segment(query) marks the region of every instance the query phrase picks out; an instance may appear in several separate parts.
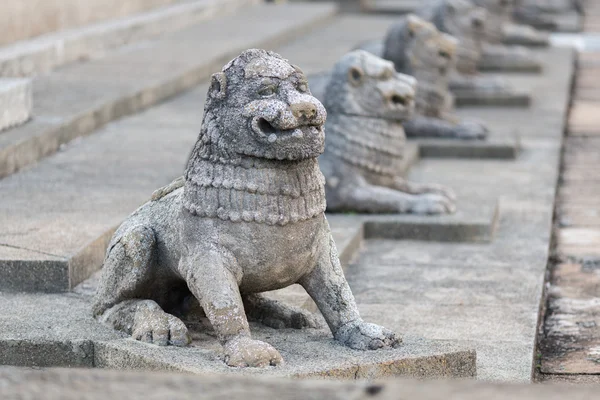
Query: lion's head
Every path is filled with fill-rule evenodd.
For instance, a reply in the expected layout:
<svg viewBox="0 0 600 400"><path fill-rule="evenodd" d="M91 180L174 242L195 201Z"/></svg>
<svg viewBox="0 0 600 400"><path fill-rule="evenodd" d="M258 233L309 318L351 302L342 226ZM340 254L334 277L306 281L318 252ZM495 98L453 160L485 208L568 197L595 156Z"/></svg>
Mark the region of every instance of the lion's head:
<svg viewBox="0 0 600 400"><path fill-rule="evenodd" d="M393 63L362 50L355 50L345 55L335 64L326 90L324 102L329 113L344 114L401 121L410 118L414 111L415 101L416 81L413 77L396 72Z"/></svg>
<svg viewBox="0 0 600 400"><path fill-rule="evenodd" d="M323 128L326 118L325 108L310 92L306 78L301 70L274 52L256 49L250 49L245 51L226 65L220 72L213 75L206 102L202 127L196 150L201 158L222 162L231 162L248 157L272 160L290 160L297 161L318 157L324 150L324 132Z"/></svg>
<svg viewBox="0 0 600 400"><path fill-rule="evenodd" d="M440 31L451 35L457 38L459 42L457 53L457 67L459 71L466 73L474 73L481 58L482 46L485 36L488 13L484 8L475 5L467 0L439 0L434 5L430 6L424 14L427 20L431 21Z"/></svg>
<svg viewBox="0 0 600 400"><path fill-rule="evenodd" d="M419 74L424 72L446 77L456 56L457 40L449 35L441 33L434 25L413 14L409 15L392 25L388 31L384 43L383 58L394 62L397 71L415 76L420 83Z"/></svg>
<svg viewBox="0 0 600 400"><path fill-rule="evenodd" d="M418 113L426 115L437 114L444 106L448 90L448 80L456 59L456 52L457 40L451 36L439 32L434 25L414 15L409 15L389 28L384 44L384 58L393 62L399 72L414 76L420 84L416 99L416 106Z"/></svg>
<svg viewBox="0 0 600 400"><path fill-rule="evenodd" d="M501 43L504 37L504 25L510 23L514 9L516 4L515 0L472 0L474 4L484 8L488 11L489 16L486 25L486 40L492 43Z"/></svg>

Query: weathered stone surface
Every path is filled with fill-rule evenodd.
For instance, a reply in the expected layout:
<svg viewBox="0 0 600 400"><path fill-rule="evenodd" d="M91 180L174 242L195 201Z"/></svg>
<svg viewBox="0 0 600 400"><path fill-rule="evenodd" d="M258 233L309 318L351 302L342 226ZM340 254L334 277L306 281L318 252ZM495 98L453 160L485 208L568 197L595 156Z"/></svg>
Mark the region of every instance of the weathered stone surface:
<svg viewBox="0 0 600 400"><path fill-rule="evenodd" d="M579 68L567 135L564 145L563 165L556 209L557 225L555 232L556 246L554 250L556 262L552 264L544 324L540 335L541 367L540 380L592 383L598 381L600 337L598 316L600 312L598 293L599 281L597 271L600 260L600 210L597 205L600 192L600 181L597 176L600 159L598 155L600 140L595 134L598 128L594 126L594 102L589 101L590 94L597 95L600 91L593 77L596 71L595 56L583 53L580 59Z"/></svg>
<svg viewBox="0 0 600 400"><path fill-rule="evenodd" d="M264 377L239 377L218 375L192 376L188 374L110 371L74 369L70 370L58 369L37 370L5 367L0 370L0 384L3 388L3 394L7 400L26 398L44 398L50 400L72 400L84 397L91 400L102 399L109 397L126 397L131 400L175 399L189 399L197 397L200 392L205 399L221 399L244 400L248 398L266 398L275 397L283 400L303 398L351 399L389 399L408 398L418 400L479 400L483 398L492 398L496 400L561 400L567 398L577 400L593 398L598 390L595 386L545 385L503 385L463 380L457 381L390 380L375 382L337 382L329 380L302 380L272 379Z"/></svg>
<svg viewBox="0 0 600 400"><path fill-rule="evenodd" d="M31 81L26 79L0 79L0 131L19 125L27 121L30 117L32 106Z"/></svg>
<svg viewBox="0 0 600 400"><path fill-rule="evenodd" d="M117 18L171 4L176 0L150 0L146 1L138 0L116 1L117 0L101 1L94 0L90 1L72 0L57 1L19 0L6 0L3 4L3 11L0 21L2 28L0 32L0 45L4 45L29 38L57 31L84 25L113 18Z"/></svg>
<svg viewBox="0 0 600 400"><path fill-rule="evenodd" d="M140 111L196 85L244 49L251 47L274 47L327 20L336 12L336 6L329 4L286 4L282 5L260 5L243 9L232 15L215 18L164 36L143 46L133 46L100 59L68 66L35 80L33 87L34 108L32 114L35 120L31 127L29 123L4 133L0 138L0 177L7 175L58 150L60 146L78 137L87 135L110 121ZM271 23L255 26L253 21L260 18L269 19ZM198 41L198 37L211 37L210 41Z"/></svg>
<svg viewBox="0 0 600 400"><path fill-rule="evenodd" d="M600 374L600 369L598 362L600 356L598 352L600 337L598 314L600 307L597 291L600 281L597 275L598 261L600 254L587 255L588 260L584 261L586 257L586 252L580 250L569 253L581 257L582 261L578 262L566 262L557 264L553 270L549 292L547 315L544 324L540 347L543 356L541 362L541 372L553 374Z"/></svg>
<svg viewBox="0 0 600 400"><path fill-rule="evenodd" d="M200 0L175 4L144 13L86 26L53 32L33 39L22 41L0 48L0 76L29 76L47 73L59 66L76 61L99 57L114 48L153 38L158 35L177 30L209 18L229 13L243 6L258 2L254 0L229 0L217 2ZM94 9L94 5L88 4L84 14ZM37 13L43 13L44 5L36 7ZM129 0L122 3L129 8L132 2ZM161 0L163 4L173 3L173 0ZM11 11L9 5L8 16Z"/></svg>

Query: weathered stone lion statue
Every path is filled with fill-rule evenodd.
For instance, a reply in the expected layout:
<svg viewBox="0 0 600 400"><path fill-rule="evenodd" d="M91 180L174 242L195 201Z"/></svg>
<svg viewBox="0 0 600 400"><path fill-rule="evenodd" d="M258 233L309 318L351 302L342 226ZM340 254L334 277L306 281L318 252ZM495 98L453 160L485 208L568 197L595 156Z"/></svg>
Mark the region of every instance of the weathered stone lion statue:
<svg viewBox="0 0 600 400"><path fill-rule="evenodd" d="M479 69L490 70L507 70L536 72L541 70L541 63L527 48L520 46L507 46L503 44L505 35L505 30L509 23L514 6L512 0L472 0L474 4L486 9L488 13L488 17L485 26L485 34L482 52L482 58L479 64Z"/></svg>
<svg viewBox="0 0 600 400"><path fill-rule="evenodd" d="M516 7L516 0L471 0L477 5L484 8L488 11L489 15L488 23L486 27L486 38L487 42L496 45L501 43L522 45L529 46L549 46L549 37L547 33L538 31L530 26L517 24L513 22L513 14Z"/></svg>
<svg viewBox="0 0 600 400"><path fill-rule="evenodd" d="M199 138L190 156L184 177L156 193L151 201L140 207L118 228L108 248L101 280L92 312L101 321L142 341L162 345L185 346L190 340L185 324L171 312L181 309L183 300L197 299L224 348L224 361L231 366L266 366L279 364L283 359L270 344L251 339L247 315L258 315L282 321L287 327L312 325L310 313L296 312L279 303L273 304L258 294L298 283L303 286L319 308L336 339L349 347L362 350L395 347L401 340L389 330L363 321L360 317L352 293L345 279L325 215L325 189L317 158L323 152L326 109L311 95L304 74L275 53L255 49L245 51L212 77Z"/></svg>
<svg viewBox="0 0 600 400"><path fill-rule="evenodd" d="M408 137L439 137L469 139L481 139L487 135L488 130L481 122L472 120L461 120L454 115L453 99L448 87L450 76L455 69L456 49L456 40L449 35L440 33L432 24L414 15L408 15L390 27L383 44L382 57L393 62L397 71L405 74L414 76L418 82L418 88L416 98L416 115L403 124Z"/></svg>
<svg viewBox="0 0 600 400"><path fill-rule="evenodd" d="M513 15L518 22L533 26L539 29L550 30L555 30L559 25L558 15L570 12L576 12L583 13L583 8L584 0L516 0L516 6Z"/></svg>
<svg viewBox="0 0 600 400"><path fill-rule="evenodd" d="M454 196L451 190L439 185L412 183L399 176L405 151L405 134L401 124L413 115L416 82L414 78L396 72L392 63L362 50L356 50L343 56L334 67L324 93L324 104L328 111L325 152L320 158L321 167L326 179L328 210L376 213L405 213L432 214L455 212Z"/></svg>
<svg viewBox="0 0 600 400"><path fill-rule="evenodd" d="M488 13L483 8L476 6L468 0L437 0L421 11L420 16L434 24L440 31L456 37L459 41L456 66L458 72L451 77L449 86L452 92L458 95L464 95L472 97L490 97L495 95L504 96L513 91L504 79L496 77L486 77L478 74L478 67L482 58Z"/></svg>

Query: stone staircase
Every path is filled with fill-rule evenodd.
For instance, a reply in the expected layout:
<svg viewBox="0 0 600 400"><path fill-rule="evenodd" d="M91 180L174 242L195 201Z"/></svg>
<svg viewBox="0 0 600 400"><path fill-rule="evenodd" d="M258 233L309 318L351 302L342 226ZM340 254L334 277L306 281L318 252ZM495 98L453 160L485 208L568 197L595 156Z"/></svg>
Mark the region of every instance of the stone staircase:
<svg viewBox="0 0 600 400"><path fill-rule="evenodd" d="M55 58L50 53L48 62L42 52L36 54L42 59L31 61L33 71L44 71L79 57L90 49L88 41L103 42L95 47L107 50L118 42L130 44L116 48L102 57L75 63L36 77L32 83L33 102L32 121L8 131L0 135L0 177L6 176L58 150L61 146L78 137L87 135L110 121L142 110L192 87L203 80L242 50L253 47L273 47L327 20L337 9L331 5L308 5L300 4L278 5L258 4L240 9L232 14L219 15L204 21L191 24L190 18L180 24L190 26L154 37L149 32L171 22L166 16L153 27L154 18L146 18L147 40L133 40L125 31L139 32L141 28L132 23L115 25L128 27L95 37L79 32L77 40L56 39L49 48L54 49L61 46L79 56ZM30 65L28 61L15 57L15 72L25 72L19 65ZM121 34L131 40L111 40ZM199 15L204 18L211 13L206 9ZM184 10L179 17L189 16ZM211 2L213 9L221 6ZM269 24L260 24L267 19ZM80 45L85 49L78 52ZM7 75L13 71L9 67ZM89 32L95 29L83 29Z"/></svg>

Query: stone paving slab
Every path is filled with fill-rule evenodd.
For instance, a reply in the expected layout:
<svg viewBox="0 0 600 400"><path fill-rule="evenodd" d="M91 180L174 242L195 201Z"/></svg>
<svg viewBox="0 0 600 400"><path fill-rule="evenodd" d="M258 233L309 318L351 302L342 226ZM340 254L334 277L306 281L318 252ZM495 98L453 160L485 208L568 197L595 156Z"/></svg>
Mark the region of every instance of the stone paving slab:
<svg viewBox="0 0 600 400"><path fill-rule="evenodd" d="M600 374L598 339L600 335L600 321L598 317L600 302L598 296L598 289L600 282L597 271L599 266L591 260L588 262L569 262L559 263L553 270L548 302L548 315L545 321L541 349L543 356L541 364L541 372L552 374Z"/></svg>
<svg viewBox="0 0 600 400"><path fill-rule="evenodd" d="M23 398L43 398L49 400L72 400L84 398L91 400L103 400L107 398L126 398L131 400L186 399L198 398L200 392L202 398L239 400L269 398L288 400L303 398L340 400L351 399L361 400L366 399L395 400L399 399L424 400L479 400L486 398L497 400L561 400L565 399L582 400L597 397L597 386L572 386L564 384L549 385L495 384L465 380L453 381L430 381L399 379L371 382L345 382L326 380L273 379L262 377L224 376L220 374L197 376L188 374L98 370L88 369L30 369L5 367L0 369L0 385L3 389L3 398L7 400L19 400Z"/></svg>
<svg viewBox="0 0 600 400"><path fill-rule="evenodd" d="M19 125L25 122L30 118L32 105L31 81L27 79L0 79L0 131Z"/></svg>
<svg viewBox="0 0 600 400"><path fill-rule="evenodd" d="M338 9L332 4L299 4L265 5L245 8L232 15L217 17L176 32L120 49L103 58L65 67L50 74L36 78L33 83L33 119L41 121L33 129L27 124L3 133L0 137L0 178L7 175L58 150L60 146L78 137L87 135L112 120L138 112L194 86L207 78L243 50L254 47L275 47L329 19ZM268 24L260 23L268 19Z"/></svg>
<svg viewBox="0 0 600 400"><path fill-rule="evenodd" d="M196 0L176 3L147 12L77 28L60 31L40 36L30 40L25 40L0 48L0 76L30 76L47 73L56 68L75 61L99 57L114 48L177 30L206 19L230 13L246 5L257 4L258 0Z"/></svg>

